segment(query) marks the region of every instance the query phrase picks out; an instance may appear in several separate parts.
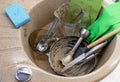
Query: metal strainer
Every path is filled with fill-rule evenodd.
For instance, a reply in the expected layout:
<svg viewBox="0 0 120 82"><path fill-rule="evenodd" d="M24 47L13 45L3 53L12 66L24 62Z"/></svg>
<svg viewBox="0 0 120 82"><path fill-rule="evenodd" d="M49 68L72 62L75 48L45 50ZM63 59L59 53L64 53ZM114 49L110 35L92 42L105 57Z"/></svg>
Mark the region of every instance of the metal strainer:
<svg viewBox="0 0 120 82"><path fill-rule="evenodd" d="M61 75L68 76L75 76L87 74L91 72L95 67L97 62L97 57L95 56L96 57L88 61L85 61L81 63L74 65L74 66L63 73L61 73L61 69L62 70L64 66L61 62L61 59L65 57L66 56L66 52L67 54L73 47L77 41L78 39L78 37L72 36L69 36L62 38L53 44L53 45L50 50L49 61L51 66L56 73ZM82 47L86 45L84 43L79 46L80 47Z"/></svg>

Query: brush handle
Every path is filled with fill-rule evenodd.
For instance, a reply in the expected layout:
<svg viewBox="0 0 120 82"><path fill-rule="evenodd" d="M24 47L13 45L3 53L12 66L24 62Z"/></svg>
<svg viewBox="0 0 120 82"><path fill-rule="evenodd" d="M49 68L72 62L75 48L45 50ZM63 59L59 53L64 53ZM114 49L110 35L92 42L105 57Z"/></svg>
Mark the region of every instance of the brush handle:
<svg viewBox="0 0 120 82"><path fill-rule="evenodd" d="M94 42L88 45L87 48L89 49L104 41L106 40L117 33L120 32L120 28L117 29L105 35Z"/></svg>

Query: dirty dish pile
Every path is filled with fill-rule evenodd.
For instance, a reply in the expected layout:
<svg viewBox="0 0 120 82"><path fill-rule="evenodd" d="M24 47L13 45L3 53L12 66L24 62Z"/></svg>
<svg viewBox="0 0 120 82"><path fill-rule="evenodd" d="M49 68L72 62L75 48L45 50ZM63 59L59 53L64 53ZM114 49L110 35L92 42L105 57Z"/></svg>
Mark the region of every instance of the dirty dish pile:
<svg viewBox="0 0 120 82"><path fill-rule="evenodd" d="M91 18L89 13L84 11L79 5L67 3L65 3L62 5L54 12L55 18L48 30L44 30L44 29L37 30L32 33L29 38L29 42L32 49L38 53L44 53L48 56L48 60L53 71L57 73L58 75L67 76L78 76L87 74L93 71L95 68L98 62L98 54L100 54L100 51L106 46L108 42L106 40L110 37L116 33L114 33L101 38L90 44L87 43L85 39L86 38L89 36L89 32L86 28L91 24ZM59 23L59 29L57 26ZM59 37L60 33L62 35ZM83 49L85 50L82 50Z"/></svg>
<svg viewBox="0 0 120 82"><path fill-rule="evenodd" d="M98 59L96 55L93 59L92 59L89 61L85 61L81 63L79 63L75 65L69 69L62 73L61 70L63 69L64 65L62 63L61 59L66 57L66 55L73 47L77 41L79 37L73 36L68 36L63 38L62 38L54 43L51 48L50 50L49 61L51 66L56 73L61 75L68 76L75 76L87 74L91 72L95 67L98 61ZM88 44L84 43L81 43L83 44L79 45L79 47L83 47ZM97 54L96 52L95 54Z"/></svg>

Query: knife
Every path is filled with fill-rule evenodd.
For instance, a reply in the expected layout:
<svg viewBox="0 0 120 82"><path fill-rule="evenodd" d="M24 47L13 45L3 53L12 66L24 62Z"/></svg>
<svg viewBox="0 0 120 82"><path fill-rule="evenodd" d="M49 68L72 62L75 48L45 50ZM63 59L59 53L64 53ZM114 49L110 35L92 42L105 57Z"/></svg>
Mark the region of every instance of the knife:
<svg viewBox="0 0 120 82"><path fill-rule="evenodd" d="M81 62L85 60L83 59L85 59L97 51L103 48L108 42L106 41L104 42L103 42L92 48L86 53L84 53L79 56L65 66L61 71L61 73L65 72L65 71L73 66L78 63L82 63Z"/></svg>

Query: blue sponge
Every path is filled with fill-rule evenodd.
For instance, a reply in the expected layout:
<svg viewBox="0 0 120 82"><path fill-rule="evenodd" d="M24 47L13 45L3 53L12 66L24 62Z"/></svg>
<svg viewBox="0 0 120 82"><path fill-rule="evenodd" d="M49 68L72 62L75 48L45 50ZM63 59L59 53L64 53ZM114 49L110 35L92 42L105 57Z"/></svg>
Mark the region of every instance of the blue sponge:
<svg viewBox="0 0 120 82"><path fill-rule="evenodd" d="M26 23L30 21L30 17L25 10L21 5L20 3L16 2L16 3L6 8L5 11L8 16L12 22L15 26L17 28L18 28Z"/></svg>

